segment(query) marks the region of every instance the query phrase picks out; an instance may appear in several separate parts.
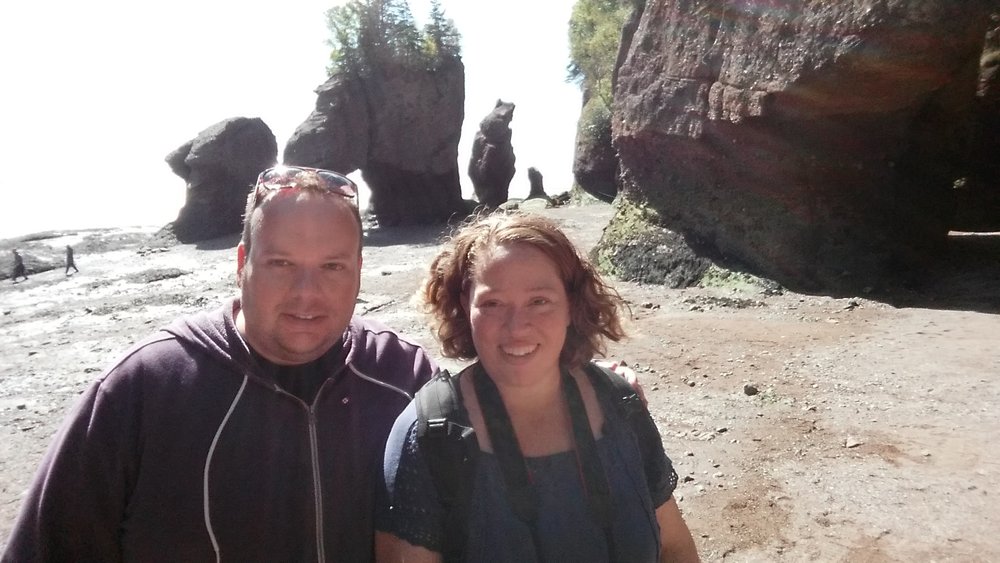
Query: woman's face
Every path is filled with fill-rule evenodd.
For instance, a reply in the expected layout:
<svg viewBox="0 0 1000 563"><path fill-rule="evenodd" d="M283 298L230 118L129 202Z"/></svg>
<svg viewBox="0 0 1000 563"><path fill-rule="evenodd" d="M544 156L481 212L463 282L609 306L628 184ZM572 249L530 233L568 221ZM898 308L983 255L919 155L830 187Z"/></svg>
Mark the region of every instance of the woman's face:
<svg viewBox="0 0 1000 563"><path fill-rule="evenodd" d="M478 356L484 367L498 385L529 385L544 377L559 376L559 359L571 320L568 295L555 263L539 250L529 244L507 244L493 248L491 252L482 258L463 301L470 322L473 340Z"/></svg>

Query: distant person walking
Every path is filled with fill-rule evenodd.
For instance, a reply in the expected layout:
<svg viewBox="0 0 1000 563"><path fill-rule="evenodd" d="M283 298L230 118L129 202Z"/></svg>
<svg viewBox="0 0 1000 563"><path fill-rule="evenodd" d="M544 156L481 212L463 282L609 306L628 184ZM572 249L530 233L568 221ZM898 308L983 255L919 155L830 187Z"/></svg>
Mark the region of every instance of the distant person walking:
<svg viewBox="0 0 1000 563"><path fill-rule="evenodd" d="M16 249L13 249L14 263L12 277L12 281L16 283L18 277L23 277L25 282L28 278L22 257Z"/></svg>
<svg viewBox="0 0 1000 563"><path fill-rule="evenodd" d="M71 267L75 273L80 272L75 264L74 256L74 252L73 248L69 245L66 246L65 271L65 275L70 275L69 271Z"/></svg>

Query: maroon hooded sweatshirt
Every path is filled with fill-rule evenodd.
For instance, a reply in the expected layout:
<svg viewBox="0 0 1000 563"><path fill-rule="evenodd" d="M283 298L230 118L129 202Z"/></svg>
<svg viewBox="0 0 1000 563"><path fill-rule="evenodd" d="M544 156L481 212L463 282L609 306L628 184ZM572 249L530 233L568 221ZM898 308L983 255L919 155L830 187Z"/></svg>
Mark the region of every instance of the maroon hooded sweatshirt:
<svg viewBox="0 0 1000 563"><path fill-rule="evenodd" d="M90 386L62 426L38 470L2 558L3 562L56 561L368 561L372 559L374 500L386 437L398 415L436 367L421 348L374 321L353 318L337 350L322 358L324 378L311 404L284 390L253 357L234 325L235 299L218 310L183 319L138 344Z"/></svg>

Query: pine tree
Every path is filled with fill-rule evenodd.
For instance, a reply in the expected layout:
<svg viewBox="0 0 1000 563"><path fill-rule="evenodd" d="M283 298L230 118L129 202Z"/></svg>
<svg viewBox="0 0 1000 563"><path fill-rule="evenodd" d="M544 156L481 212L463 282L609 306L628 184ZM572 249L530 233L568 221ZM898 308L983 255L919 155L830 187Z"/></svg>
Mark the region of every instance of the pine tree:
<svg viewBox="0 0 1000 563"><path fill-rule="evenodd" d="M631 10L633 2L629 0L579 0L573 9L569 27L570 57L571 61L568 67L568 80L579 83L602 100L610 109L612 92L611 80L620 40L621 29Z"/></svg>
<svg viewBox="0 0 1000 563"><path fill-rule="evenodd" d="M327 12L327 25L332 34L328 42L332 49L328 71L331 75L339 71L347 70L363 72L394 65L400 65L410 68L438 68L443 62L460 58L460 36L450 19L445 18L438 0L432 0L430 22L422 32L418 29L406 0L354 0L342 6L333 8Z"/></svg>
<svg viewBox="0 0 1000 563"><path fill-rule="evenodd" d="M428 23L425 26L424 34L426 39L425 50L433 66L437 67L450 61L460 58L461 52L460 44L461 36L450 19L446 18L438 0L432 0Z"/></svg>
<svg viewBox="0 0 1000 563"><path fill-rule="evenodd" d="M327 26L331 33L331 38L326 42L332 49L330 56L330 63L327 69L328 74L332 75L339 70L361 70L365 64L365 58L362 51L360 33L363 14L359 2L353 2L344 5L332 8L326 12Z"/></svg>

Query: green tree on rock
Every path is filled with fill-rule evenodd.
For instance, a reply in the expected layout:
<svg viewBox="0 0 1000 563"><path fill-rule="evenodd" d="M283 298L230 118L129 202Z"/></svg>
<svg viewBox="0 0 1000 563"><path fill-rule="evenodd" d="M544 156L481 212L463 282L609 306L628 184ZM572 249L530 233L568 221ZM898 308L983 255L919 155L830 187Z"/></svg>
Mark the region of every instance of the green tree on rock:
<svg viewBox="0 0 1000 563"><path fill-rule="evenodd" d="M460 42L461 36L450 19L446 18L438 0L432 0L429 21L425 26L424 32L425 36L425 52L432 61L441 62L460 58L461 52Z"/></svg>
<svg viewBox="0 0 1000 563"><path fill-rule="evenodd" d="M612 79L621 33L622 26L630 14L633 2L629 0L579 0L573 8L569 26L570 62L568 69L568 80L577 83L593 97L598 97L610 110L613 88Z"/></svg>
<svg viewBox="0 0 1000 563"><path fill-rule="evenodd" d="M368 72L372 69L395 65L400 65L410 68L436 68L446 62L460 57L460 37L451 20L446 18L437 0L432 1L430 21L422 32L417 27L408 4L405 0L355 0L333 8L327 11L327 25L331 33L328 43L332 48L328 73L332 75L341 71Z"/></svg>

